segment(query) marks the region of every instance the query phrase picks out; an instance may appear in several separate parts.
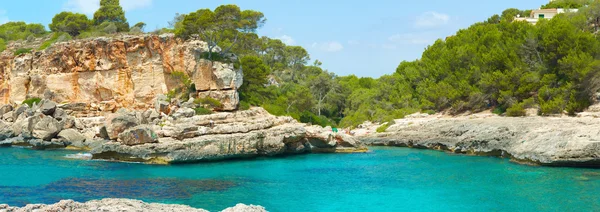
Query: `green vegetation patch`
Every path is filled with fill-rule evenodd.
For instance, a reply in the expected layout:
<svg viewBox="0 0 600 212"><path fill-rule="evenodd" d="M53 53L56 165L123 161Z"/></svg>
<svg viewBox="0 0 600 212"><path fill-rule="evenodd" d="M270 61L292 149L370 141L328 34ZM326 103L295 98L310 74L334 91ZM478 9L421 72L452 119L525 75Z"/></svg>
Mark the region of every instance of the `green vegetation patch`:
<svg viewBox="0 0 600 212"><path fill-rule="evenodd" d="M215 99L210 97L206 97L204 98L196 98L194 101L195 104L206 106L217 109L222 109L224 105L218 100Z"/></svg>
<svg viewBox="0 0 600 212"><path fill-rule="evenodd" d="M19 56L23 54L26 54L31 53L32 49L30 48L21 48L19 49L14 52L14 56Z"/></svg>
<svg viewBox="0 0 600 212"><path fill-rule="evenodd" d="M394 121L390 121L386 123L387 124L382 125L376 129L376 132L381 133L386 132L387 129L394 124L396 123Z"/></svg>
<svg viewBox="0 0 600 212"><path fill-rule="evenodd" d="M36 97L32 98L30 98L23 101L22 104L25 104L29 106L30 107L32 107L34 103L37 104L39 104L41 101L41 99Z"/></svg>
<svg viewBox="0 0 600 212"><path fill-rule="evenodd" d="M209 109L207 109L203 107L198 107L194 109L194 110L197 116L198 115L206 115L213 114L213 111Z"/></svg>

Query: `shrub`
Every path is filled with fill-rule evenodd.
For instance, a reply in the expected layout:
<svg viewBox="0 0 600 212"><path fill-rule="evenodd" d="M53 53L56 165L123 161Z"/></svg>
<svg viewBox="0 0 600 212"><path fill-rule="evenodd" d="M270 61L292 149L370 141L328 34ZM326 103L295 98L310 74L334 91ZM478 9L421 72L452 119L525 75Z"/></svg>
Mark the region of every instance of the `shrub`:
<svg viewBox="0 0 600 212"><path fill-rule="evenodd" d="M319 116L311 112L306 111L302 113L301 113L299 117L300 122L305 123L309 123L314 125L318 125L323 127L327 126L331 126L335 127L337 125L334 123L326 117L324 116ZM294 115L291 116L294 117Z"/></svg>
<svg viewBox="0 0 600 212"><path fill-rule="evenodd" d="M59 42L63 42L67 41L71 39L71 36L66 33L54 33L51 38L43 42L41 46L40 45L39 50L43 50L49 47L53 44Z"/></svg>
<svg viewBox="0 0 600 212"><path fill-rule="evenodd" d="M500 115L504 114L506 112L506 108L503 106L498 106L494 108L492 112L495 114Z"/></svg>
<svg viewBox="0 0 600 212"><path fill-rule="evenodd" d="M209 52L204 52L201 57L204 59L206 59L212 61L226 62L230 62L228 58L222 56L220 53L216 52L212 52L212 54L209 54Z"/></svg>
<svg viewBox="0 0 600 212"><path fill-rule="evenodd" d="M113 34L117 32L118 31L118 27L113 23L108 22L104 22L104 23L100 25L101 27L104 26L102 30L104 32L108 34Z"/></svg>
<svg viewBox="0 0 600 212"><path fill-rule="evenodd" d="M523 103L517 103L519 104L515 104L506 110L506 115L512 117L517 117L526 116L526 112L524 108L523 107Z"/></svg>
<svg viewBox="0 0 600 212"><path fill-rule="evenodd" d="M425 113L431 115L432 115L436 113L436 111L432 110L426 110L421 113Z"/></svg>
<svg viewBox="0 0 600 212"><path fill-rule="evenodd" d="M133 34L139 34L143 33L142 29L139 27L132 27L129 32Z"/></svg>
<svg viewBox="0 0 600 212"><path fill-rule="evenodd" d="M223 104L220 101L210 97L207 97L203 98L198 98L194 100L194 103L197 104L202 105L206 105L212 108L214 108L218 109L223 108Z"/></svg>
<svg viewBox="0 0 600 212"><path fill-rule="evenodd" d="M30 107L32 107L34 103L37 104L39 104L41 101L41 99L36 97L32 98L30 98L23 101L22 104L26 104Z"/></svg>
<svg viewBox="0 0 600 212"><path fill-rule="evenodd" d="M386 132L387 129L394 124L396 123L394 121L390 121L385 124L381 126L376 129L376 132L381 133Z"/></svg>
<svg viewBox="0 0 600 212"><path fill-rule="evenodd" d="M239 104L239 108L237 109L242 110L246 110L250 109L251 105L250 107L250 104L244 101L241 101Z"/></svg>
<svg viewBox="0 0 600 212"><path fill-rule="evenodd" d="M17 50L16 50L14 54L14 56L18 56L24 54L31 53L32 48L31 50L31 48L21 48Z"/></svg>
<svg viewBox="0 0 600 212"><path fill-rule="evenodd" d="M0 52L3 52L6 48L6 44L4 40L5 39L0 38Z"/></svg>
<svg viewBox="0 0 600 212"><path fill-rule="evenodd" d="M206 115L211 114L214 112L211 110L207 109L203 107L198 107L194 109L197 116L198 115Z"/></svg>

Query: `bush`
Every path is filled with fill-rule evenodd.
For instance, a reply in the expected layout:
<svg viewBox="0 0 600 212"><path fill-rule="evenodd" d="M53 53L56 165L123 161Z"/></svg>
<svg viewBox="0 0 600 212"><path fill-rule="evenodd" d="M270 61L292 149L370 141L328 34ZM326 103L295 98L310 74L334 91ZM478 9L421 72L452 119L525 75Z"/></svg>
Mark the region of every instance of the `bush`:
<svg viewBox="0 0 600 212"><path fill-rule="evenodd" d="M499 115L501 115L505 113L506 112L506 108L503 106L498 106L494 108L492 112L493 113Z"/></svg>
<svg viewBox="0 0 600 212"><path fill-rule="evenodd" d="M143 33L142 29L139 27L132 27L129 32L133 34L139 34Z"/></svg>
<svg viewBox="0 0 600 212"><path fill-rule="evenodd" d="M241 101L239 104L239 108L237 109L242 110L246 110L250 109L251 105L250 107L250 104L244 101Z"/></svg>
<svg viewBox="0 0 600 212"><path fill-rule="evenodd" d="M22 104L26 104L30 107L32 107L34 103L37 104L39 104L41 101L41 99L36 97L32 98L30 98L23 101Z"/></svg>
<svg viewBox="0 0 600 212"><path fill-rule="evenodd" d="M386 132L387 129L394 124L396 123L393 121L389 121L391 122L388 122L385 124L381 126L376 129L376 132L381 133Z"/></svg>
<svg viewBox="0 0 600 212"><path fill-rule="evenodd" d="M203 107L198 107L194 109L197 116L198 115L208 115L213 113L213 111L205 108Z"/></svg>
<svg viewBox="0 0 600 212"><path fill-rule="evenodd" d="M118 32L118 27L113 23L107 22L105 22L99 26L103 27L102 31L105 33L109 34L113 34L117 32Z"/></svg>
<svg viewBox="0 0 600 212"><path fill-rule="evenodd" d="M300 113L299 121L303 123L309 123L314 125L318 125L323 127L327 126L331 126L335 127L337 125L334 123L326 117L324 116L319 116L311 112L306 111L301 114ZM294 117L294 115L291 116Z"/></svg>
<svg viewBox="0 0 600 212"><path fill-rule="evenodd" d="M519 104L515 104L506 110L506 115L512 117L519 117L526 116L526 112L524 108L523 107L523 103L517 103Z"/></svg>
<svg viewBox="0 0 600 212"><path fill-rule="evenodd" d="M5 39L0 38L0 53L4 51L6 48L6 44L4 40Z"/></svg>
<svg viewBox="0 0 600 212"><path fill-rule="evenodd" d="M32 48L31 50L31 48L21 48L17 50L16 50L14 54L14 56L18 56L24 54L31 53Z"/></svg>
<svg viewBox="0 0 600 212"><path fill-rule="evenodd" d="M212 54L209 54L209 52L205 52L202 54L202 58L205 59L212 61L226 62L230 62L229 59L222 56L221 55L220 53L216 52L212 52Z"/></svg>
<svg viewBox="0 0 600 212"><path fill-rule="evenodd" d="M218 100L214 99L210 97L207 97L203 98L198 98L194 100L194 103L197 104L202 105L206 105L212 108L219 109L223 108L223 104Z"/></svg>
<svg viewBox="0 0 600 212"><path fill-rule="evenodd" d="M424 113L431 115L433 115L437 112L433 110L426 110L421 113Z"/></svg>
<svg viewBox="0 0 600 212"><path fill-rule="evenodd" d="M67 41L71 39L71 36L66 33L54 33L50 39L43 42L41 46L40 45L39 50L43 50L49 47L53 44L59 42L63 42Z"/></svg>

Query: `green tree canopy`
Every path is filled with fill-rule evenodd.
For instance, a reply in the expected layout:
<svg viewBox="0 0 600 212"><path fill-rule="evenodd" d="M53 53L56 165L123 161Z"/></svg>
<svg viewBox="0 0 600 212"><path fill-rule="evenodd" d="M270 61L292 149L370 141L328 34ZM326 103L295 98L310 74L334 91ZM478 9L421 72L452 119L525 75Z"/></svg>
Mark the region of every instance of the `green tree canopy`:
<svg viewBox="0 0 600 212"><path fill-rule="evenodd" d="M100 7L94 14L93 20L95 25L100 25L105 22L114 23L117 28L118 32L124 32L129 31L129 24L126 19L124 11L120 4L119 0L100 0Z"/></svg>
<svg viewBox="0 0 600 212"><path fill-rule="evenodd" d="M43 35L47 33L44 26L40 24L28 24L24 22L9 22L4 24L0 25L0 37L6 41L25 39L31 35L36 36Z"/></svg>
<svg viewBox="0 0 600 212"><path fill-rule="evenodd" d="M177 36L188 38L196 34L200 36L204 41L208 43L209 49L209 57L211 57L215 47L218 45L222 48L221 54L223 55L227 53L238 43L240 35L244 33L251 33L263 25L266 20L261 12L249 10L241 11L239 7L235 5L224 5L217 7L213 12L209 9L201 9L195 12L185 15L181 24L174 24Z"/></svg>
<svg viewBox="0 0 600 212"><path fill-rule="evenodd" d="M72 36L78 36L81 32L89 29L92 23L91 22L86 15L78 13L66 12L62 12L54 16L52 22L49 26L50 30L54 32L65 32Z"/></svg>

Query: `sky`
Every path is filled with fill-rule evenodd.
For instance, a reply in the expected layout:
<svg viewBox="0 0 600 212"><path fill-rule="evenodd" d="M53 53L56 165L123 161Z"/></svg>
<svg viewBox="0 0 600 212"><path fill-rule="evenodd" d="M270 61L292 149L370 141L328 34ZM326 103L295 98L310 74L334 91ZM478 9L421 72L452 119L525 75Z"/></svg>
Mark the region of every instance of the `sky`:
<svg viewBox="0 0 600 212"><path fill-rule="evenodd" d="M307 49L313 60L317 59L323 63L322 67L341 76L353 74L362 77L377 77L393 73L400 62L418 59L427 46L477 22L483 21L494 14L499 14L506 8L536 9L549 0L504 0L500 1L484 0L424 0L418 1L410 0L371 0L367 1L349 0L121 0L121 4L126 11L126 17L131 25L141 21L147 24L147 31L168 26L168 22L172 20L176 13L187 13L206 8L213 9L222 4L236 4L244 10L249 9L263 12L268 22L258 31L259 35L280 39L289 45L299 45ZM86 14L91 18L98 7L100 0L21 0L17 1L3 1L0 5L0 23L11 21L23 21L31 23L41 23L47 26L54 15L62 11L72 11Z"/></svg>

